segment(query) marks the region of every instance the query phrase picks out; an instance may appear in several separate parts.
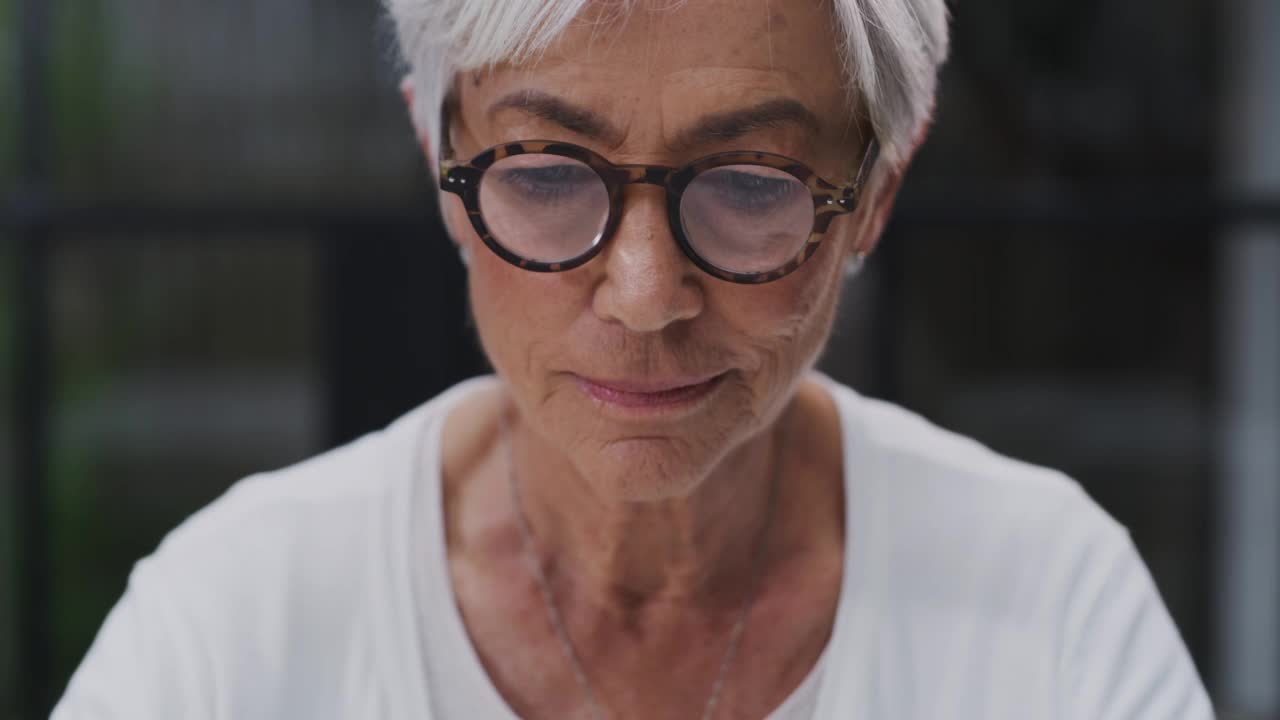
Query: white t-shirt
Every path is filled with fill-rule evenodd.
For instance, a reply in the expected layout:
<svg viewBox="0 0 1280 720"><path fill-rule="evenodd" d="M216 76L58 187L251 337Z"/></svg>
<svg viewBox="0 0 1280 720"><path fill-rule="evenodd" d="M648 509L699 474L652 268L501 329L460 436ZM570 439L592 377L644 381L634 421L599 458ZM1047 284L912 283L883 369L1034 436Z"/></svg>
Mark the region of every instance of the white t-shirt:
<svg viewBox="0 0 1280 720"><path fill-rule="evenodd" d="M1099 509L1075 483L1058 473L1010 460L890 404L870 400L819 376L836 400L844 438L847 501L845 571L833 634L816 669L770 719L936 720L940 718L1104 720L1199 720L1213 717L1208 698L1182 642L1124 528ZM490 378L463 383L375 434L290 468L246 479L169 534L154 554L140 562L53 715L53 720L226 720L337 719L488 720L514 717L482 669L452 598L446 564L440 501L440 434L448 409Z"/></svg>

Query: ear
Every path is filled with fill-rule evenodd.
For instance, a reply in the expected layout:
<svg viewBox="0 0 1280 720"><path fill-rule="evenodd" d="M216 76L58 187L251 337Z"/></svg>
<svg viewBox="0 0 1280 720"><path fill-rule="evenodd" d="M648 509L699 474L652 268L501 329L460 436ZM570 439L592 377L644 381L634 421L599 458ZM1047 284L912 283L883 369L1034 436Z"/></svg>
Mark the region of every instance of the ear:
<svg viewBox="0 0 1280 720"><path fill-rule="evenodd" d="M900 166L889 169L884 179L879 185L872 196L865 198L865 213L858 213L859 217L855 224L856 236L850 251L870 254L878 244L885 226L890 216L908 166L927 137L932 121L932 110L929 119L922 124L905 159Z"/></svg>
<svg viewBox="0 0 1280 720"><path fill-rule="evenodd" d="M851 252L861 252L869 255L878 244L885 226L890 216L904 176L905 169L890 169L884 179L875 190L874 194L864 197L860 206L863 212L859 213L855 225L855 239L851 246Z"/></svg>
<svg viewBox="0 0 1280 720"><path fill-rule="evenodd" d="M429 169L435 167L431 151L428 130L420 121L415 105L416 93L412 76L407 74L401 81L399 88L414 129L415 135L419 146L426 156Z"/></svg>
<svg viewBox="0 0 1280 720"><path fill-rule="evenodd" d="M401 81L399 88L415 130L415 136L420 148L426 157L428 172L435 173L436 169L427 130L419 120L418 115L415 111L416 92L413 81L412 76L405 76ZM437 194L441 220L445 228L446 234L458 249L463 259L463 264L466 265L468 256L464 246L458 236L452 231L449 209L451 205L447 199L448 194L440 190Z"/></svg>

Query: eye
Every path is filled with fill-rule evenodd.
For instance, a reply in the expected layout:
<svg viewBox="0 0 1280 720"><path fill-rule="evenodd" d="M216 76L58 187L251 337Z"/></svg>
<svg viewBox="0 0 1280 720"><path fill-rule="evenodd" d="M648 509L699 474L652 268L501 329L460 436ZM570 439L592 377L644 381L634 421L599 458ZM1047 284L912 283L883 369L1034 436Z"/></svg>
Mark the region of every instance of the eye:
<svg viewBox="0 0 1280 720"><path fill-rule="evenodd" d="M765 169L757 170L718 168L699 177L697 182L707 182L714 191L717 201L726 207L740 212L767 212L794 201L797 195L807 192L805 186L794 177Z"/></svg>
<svg viewBox="0 0 1280 720"><path fill-rule="evenodd" d="M598 176L588 167L579 163L569 162L545 165L502 168L498 170L496 179L509 189L535 201L550 202L573 196L600 183Z"/></svg>

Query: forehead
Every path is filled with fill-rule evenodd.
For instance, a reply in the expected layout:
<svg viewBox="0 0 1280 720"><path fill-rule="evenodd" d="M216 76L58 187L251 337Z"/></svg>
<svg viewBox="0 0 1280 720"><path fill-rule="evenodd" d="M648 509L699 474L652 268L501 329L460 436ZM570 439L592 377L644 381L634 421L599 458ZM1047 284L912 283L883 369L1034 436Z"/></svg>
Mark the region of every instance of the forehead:
<svg viewBox="0 0 1280 720"><path fill-rule="evenodd" d="M842 80L835 19L828 0L688 0L679 4L666 0L640 0L623 12L616 1L591 4L536 61L520 66L504 66L474 74L461 82L465 105L478 110L487 100L529 87L554 94L604 113L633 140L659 133L673 134L700 116L782 97L799 101L825 122L824 133L842 134L853 116Z"/></svg>

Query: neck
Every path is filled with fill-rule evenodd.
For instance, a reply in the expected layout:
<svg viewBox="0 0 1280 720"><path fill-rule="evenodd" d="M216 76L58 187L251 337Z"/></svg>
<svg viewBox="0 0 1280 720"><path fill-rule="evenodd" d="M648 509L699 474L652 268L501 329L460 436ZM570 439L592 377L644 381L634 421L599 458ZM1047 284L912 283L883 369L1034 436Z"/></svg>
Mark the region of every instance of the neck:
<svg viewBox="0 0 1280 720"><path fill-rule="evenodd" d="M625 609L671 602L719 610L738 605L754 577L755 562L770 521L782 462L784 416L734 450L695 483L689 494L653 501L628 501L611 497L529 428L512 417L508 422L509 461L506 465L517 491L518 502L531 530L535 549L554 583L571 585L573 591L606 605Z"/></svg>

